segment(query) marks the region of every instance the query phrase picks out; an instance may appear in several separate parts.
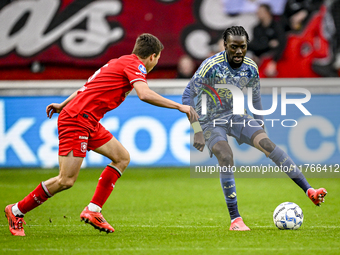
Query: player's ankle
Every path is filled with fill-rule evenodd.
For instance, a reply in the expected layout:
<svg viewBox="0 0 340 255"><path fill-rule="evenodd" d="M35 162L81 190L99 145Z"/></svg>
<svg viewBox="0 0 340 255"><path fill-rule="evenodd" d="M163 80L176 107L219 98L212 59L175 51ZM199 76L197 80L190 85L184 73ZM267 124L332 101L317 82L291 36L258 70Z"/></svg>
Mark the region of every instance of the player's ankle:
<svg viewBox="0 0 340 255"><path fill-rule="evenodd" d="M242 217L238 216L240 217L237 217L231 220L231 224L232 223L236 220L238 219L242 219Z"/></svg>
<svg viewBox="0 0 340 255"><path fill-rule="evenodd" d="M25 214L21 212L19 208L18 207L18 203L16 203L11 209L13 214L17 217L24 217Z"/></svg>
<svg viewBox="0 0 340 255"><path fill-rule="evenodd" d="M96 212L101 212L101 210L102 208L97 205L93 203L89 203L88 207L89 211Z"/></svg>
<svg viewBox="0 0 340 255"><path fill-rule="evenodd" d="M310 187L312 188L307 189L306 191L306 195L309 196L309 190L314 190L314 188Z"/></svg>

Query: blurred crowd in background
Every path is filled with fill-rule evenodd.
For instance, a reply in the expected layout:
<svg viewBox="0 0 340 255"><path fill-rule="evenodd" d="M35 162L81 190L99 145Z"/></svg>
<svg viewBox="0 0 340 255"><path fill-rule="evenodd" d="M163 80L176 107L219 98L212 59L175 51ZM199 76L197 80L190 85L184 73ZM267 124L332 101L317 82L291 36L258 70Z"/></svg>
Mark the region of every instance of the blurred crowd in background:
<svg viewBox="0 0 340 255"><path fill-rule="evenodd" d="M257 17L257 23L249 33L251 40L248 46L248 55L257 63L260 68L260 73L261 77L280 77L279 72L284 73L285 68L290 71L294 70L298 72L303 72L303 69L309 69L321 77L338 77L340 68L340 0L221 0L222 2L225 15L232 17L244 14L255 13ZM188 78L193 74L197 64L189 55L184 55L179 59L178 68L178 74L177 78ZM224 50L223 39L218 42L217 47L212 48L211 55ZM289 61L284 63L293 56L295 63L296 68L288 68L287 64L291 65L294 61ZM318 58L313 58L311 63L304 61L314 53ZM301 44L300 48L295 47L297 43ZM306 71L306 77L310 77Z"/></svg>
<svg viewBox="0 0 340 255"><path fill-rule="evenodd" d="M204 59L224 50L224 44L221 38L224 29L232 25L243 25L248 32L251 40L248 46L248 56L258 64L260 77L294 78L309 77L338 77L340 68L340 0L147 0L143 1L59 0L6 0L0 2L0 79L4 80L85 79L110 59L131 53L135 39L140 34L146 32L154 34L163 42L165 49L158 65L148 76L148 78L190 78Z"/></svg>

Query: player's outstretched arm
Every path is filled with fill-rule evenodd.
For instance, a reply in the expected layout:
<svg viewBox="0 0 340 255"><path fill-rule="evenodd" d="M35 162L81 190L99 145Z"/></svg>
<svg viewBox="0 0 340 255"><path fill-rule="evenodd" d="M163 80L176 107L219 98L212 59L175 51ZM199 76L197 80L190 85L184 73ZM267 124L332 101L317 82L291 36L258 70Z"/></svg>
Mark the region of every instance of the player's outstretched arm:
<svg viewBox="0 0 340 255"><path fill-rule="evenodd" d="M205 140L202 129L198 120L199 117L194 108L190 106L191 114L190 113L191 119L190 117L190 122L194 130L194 139L193 146L198 150L202 152L205 146Z"/></svg>
<svg viewBox="0 0 340 255"><path fill-rule="evenodd" d="M77 95L78 90L77 90L69 96L66 100L61 103L53 103L47 106L46 109L47 117L50 118L52 117L54 113L60 113L63 108Z"/></svg>
<svg viewBox="0 0 340 255"><path fill-rule="evenodd" d="M168 108L177 109L182 112L187 114L189 120L191 124L195 126L194 130L195 134L194 141L194 147L202 152L205 145L205 141L204 139L202 130L198 121L198 115L192 107L187 105L183 105L163 97L150 89L146 83L141 81L139 81L134 83L134 87L140 100L156 106Z"/></svg>
<svg viewBox="0 0 340 255"><path fill-rule="evenodd" d="M139 98L143 101L156 106L161 107L175 109L187 114L189 121L190 119L191 110L190 112L190 106L180 104L164 97L151 90L148 86L146 82L138 81L133 84Z"/></svg>

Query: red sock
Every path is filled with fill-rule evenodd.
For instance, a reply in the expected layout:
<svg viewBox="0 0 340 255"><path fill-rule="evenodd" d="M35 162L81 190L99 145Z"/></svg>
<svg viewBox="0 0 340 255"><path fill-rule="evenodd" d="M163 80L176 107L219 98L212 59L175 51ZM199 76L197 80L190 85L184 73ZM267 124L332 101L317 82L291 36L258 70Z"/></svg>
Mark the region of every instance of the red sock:
<svg viewBox="0 0 340 255"><path fill-rule="evenodd" d="M110 195L114 187L117 180L121 175L120 171L114 167L108 165L103 171L100 177L93 197L91 201L91 203L93 203L101 207L102 208L104 204Z"/></svg>
<svg viewBox="0 0 340 255"><path fill-rule="evenodd" d="M20 211L24 214L32 210L43 203L44 202L49 198L51 197L51 196L46 188L43 183L40 183L35 189L22 200L19 202L18 203L18 207Z"/></svg>

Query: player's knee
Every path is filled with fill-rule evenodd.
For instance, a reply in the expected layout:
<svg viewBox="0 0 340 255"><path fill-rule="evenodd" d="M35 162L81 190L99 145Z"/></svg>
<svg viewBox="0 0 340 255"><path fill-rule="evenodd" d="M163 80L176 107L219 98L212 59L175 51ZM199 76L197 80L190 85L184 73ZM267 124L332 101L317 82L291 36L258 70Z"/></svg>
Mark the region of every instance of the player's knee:
<svg viewBox="0 0 340 255"><path fill-rule="evenodd" d="M277 146L268 138L264 138L260 140L259 143L259 144L266 152L271 153L274 149Z"/></svg>
<svg viewBox="0 0 340 255"><path fill-rule="evenodd" d="M76 180L75 178L65 177L59 176L58 179L59 190L65 190L71 188L74 184Z"/></svg>
<svg viewBox="0 0 340 255"><path fill-rule="evenodd" d="M124 171L126 169L130 162L130 155L128 151L126 149L125 151L121 156L119 160L119 167L121 171Z"/></svg>
<svg viewBox="0 0 340 255"><path fill-rule="evenodd" d="M123 160L123 164L125 168L129 165L130 161L130 154L127 152Z"/></svg>
<svg viewBox="0 0 340 255"><path fill-rule="evenodd" d="M234 162L233 161L233 154L228 144L224 142L218 142L213 146L212 150L218 161L221 166L233 166Z"/></svg>
<svg viewBox="0 0 340 255"><path fill-rule="evenodd" d="M233 161L233 155L228 153L221 153L220 157L218 158L220 165L227 166L233 166L234 162Z"/></svg>

